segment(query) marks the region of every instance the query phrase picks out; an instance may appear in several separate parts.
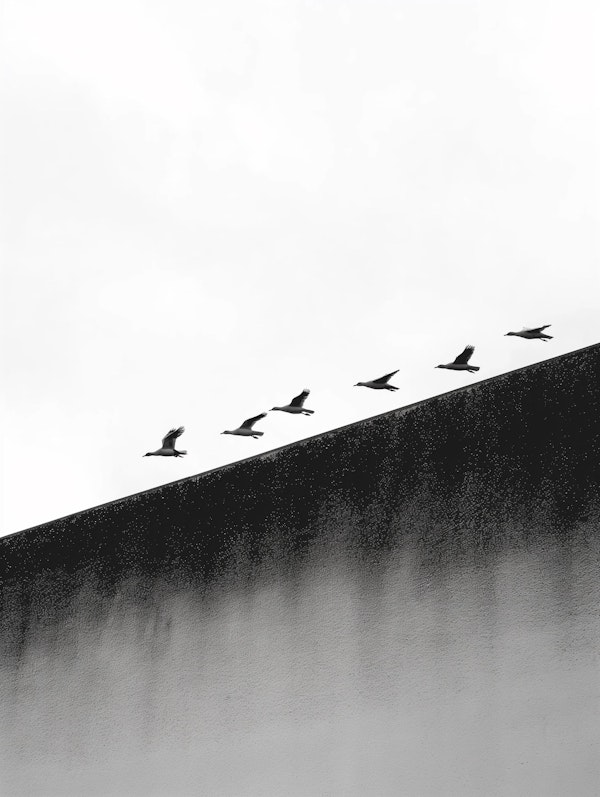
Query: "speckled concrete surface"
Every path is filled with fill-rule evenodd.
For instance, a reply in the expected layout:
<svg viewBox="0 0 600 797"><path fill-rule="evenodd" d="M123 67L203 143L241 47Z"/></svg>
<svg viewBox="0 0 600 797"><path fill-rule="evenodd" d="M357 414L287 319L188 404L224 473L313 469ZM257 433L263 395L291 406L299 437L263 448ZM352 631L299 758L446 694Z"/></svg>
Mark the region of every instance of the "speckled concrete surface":
<svg viewBox="0 0 600 797"><path fill-rule="evenodd" d="M2 795L435 795L594 795L600 792L599 544L600 496L600 346L594 346L213 471L0 539L2 682Z"/></svg>

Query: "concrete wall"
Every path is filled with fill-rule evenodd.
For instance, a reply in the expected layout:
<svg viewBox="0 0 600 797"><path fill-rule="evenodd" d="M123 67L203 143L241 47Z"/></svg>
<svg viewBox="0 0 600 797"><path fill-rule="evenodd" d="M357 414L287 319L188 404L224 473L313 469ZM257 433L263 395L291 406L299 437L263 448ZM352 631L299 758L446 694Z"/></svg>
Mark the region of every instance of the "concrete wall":
<svg viewBox="0 0 600 797"><path fill-rule="evenodd" d="M10 795L193 795L226 796L352 795L487 795L597 795L600 791L599 531L600 509L600 346L594 346L140 495L74 515L1 540L2 754L0 793Z"/></svg>

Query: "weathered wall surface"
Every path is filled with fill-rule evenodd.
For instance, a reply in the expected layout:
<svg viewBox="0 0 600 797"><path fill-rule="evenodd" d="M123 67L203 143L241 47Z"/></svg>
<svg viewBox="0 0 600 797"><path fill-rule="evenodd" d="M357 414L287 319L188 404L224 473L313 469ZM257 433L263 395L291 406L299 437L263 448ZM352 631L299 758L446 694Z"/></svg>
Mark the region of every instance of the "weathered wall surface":
<svg viewBox="0 0 600 797"><path fill-rule="evenodd" d="M599 540L600 502L600 346L595 346L128 499L91 510L0 540L3 751L1 793L12 795L453 795L594 795L600 793Z"/></svg>

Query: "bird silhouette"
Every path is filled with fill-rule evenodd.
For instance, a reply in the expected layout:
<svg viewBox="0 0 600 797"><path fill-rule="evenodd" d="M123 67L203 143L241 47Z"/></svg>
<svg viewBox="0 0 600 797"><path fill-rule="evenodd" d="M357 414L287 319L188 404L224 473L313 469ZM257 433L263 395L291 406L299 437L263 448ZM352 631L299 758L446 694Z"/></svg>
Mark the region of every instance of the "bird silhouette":
<svg viewBox="0 0 600 797"><path fill-rule="evenodd" d="M535 339L545 341L554 338L542 331L551 326L550 324L534 328L524 328L519 331L508 332L505 336L515 336L527 339Z"/></svg>
<svg viewBox="0 0 600 797"><path fill-rule="evenodd" d="M223 431L222 434L228 434L248 437L252 437L256 439L264 434L264 432L255 430L252 428L255 423L262 418L266 417L267 413L261 413L261 414L246 420L236 429Z"/></svg>
<svg viewBox="0 0 600 797"><path fill-rule="evenodd" d="M453 362L446 364L441 364L435 367L444 369L462 371L467 371L471 373L480 370L478 366L471 365L469 361L474 351L474 346L468 345L461 354L457 356Z"/></svg>
<svg viewBox="0 0 600 797"><path fill-rule="evenodd" d="M400 388L389 384L389 379L397 373L399 369L396 370L376 379L368 381L356 383L354 386L364 386L373 389L395 391Z"/></svg>
<svg viewBox="0 0 600 797"><path fill-rule="evenodd" d="M180 457L186 455L188 451L177 451L175 448L175 442L185 431L184 427L172 428L163 439L161 448L153 452L148 452L143 456L167 456Z"/></svg>
<svg viewBox="0 0 600 797"><path fill-rule="evenodd" d="M276 406L272 408L272 411L280 411L298 415L300 414L307 415L312 415L315 411L304 408L304 402L310 393L310 389L304 389L300 394L292 399L288 405L282 406Z"/></svg>

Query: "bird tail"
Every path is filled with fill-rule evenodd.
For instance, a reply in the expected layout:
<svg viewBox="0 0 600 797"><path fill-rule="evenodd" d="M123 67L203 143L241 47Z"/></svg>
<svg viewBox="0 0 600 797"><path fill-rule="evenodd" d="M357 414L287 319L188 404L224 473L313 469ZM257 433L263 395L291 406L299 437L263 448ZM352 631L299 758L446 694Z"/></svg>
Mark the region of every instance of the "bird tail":
<svg viewBox="0 0 600 797"><path fill-rule="evenodd" d="M187 451L176 451L176 456L182 456L187 455Z"/></svg>
<svg viewBox="0 0 600 797"><path fill-rule="evenodd" d="M480 367L476 366L471 366L471 370L474 371L479 371L480 369Z"/></svg>

